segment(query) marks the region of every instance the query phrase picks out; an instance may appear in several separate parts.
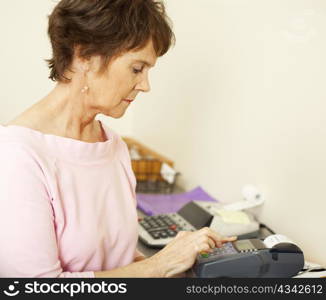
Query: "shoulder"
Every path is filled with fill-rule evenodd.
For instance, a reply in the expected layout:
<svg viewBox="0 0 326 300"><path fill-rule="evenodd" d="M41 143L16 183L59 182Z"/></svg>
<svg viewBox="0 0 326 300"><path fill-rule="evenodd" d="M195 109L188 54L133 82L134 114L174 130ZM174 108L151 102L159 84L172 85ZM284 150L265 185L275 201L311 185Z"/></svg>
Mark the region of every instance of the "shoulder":
<svg viewBox="0 0 326 300"><path fill-rule="evenodd" d="M0 126L0 160L2 164L9 163L13 166L29 161L31 162L34 161L34 162L38 161L40 156L37 150L38 148L36 141L34 141L26 136L19 134L20 132L16 132L14 128L9 128L4 126Z"/></svg>
<svg viewBox="0 0 326 300"><path fill-rule="evenodd" d="M37 166L39 165L38 161L38 157L33 149L24 144L13 141L0 141L0 160L2 168L6 165L8 165L8 168L12 169L16 167L21 167L26 166L31 167L32 165Z"/></svg>
<svg viewBox="0 0 326 300"><path fill-rule="evenodd" d="M23 140L18 139L13 135L3 134L0 127L0 178L1 176L0 185L0 198L10 195L15 199L14 195L24 190L25 196L29 193L35 193L32 191L38 191L39 194L45 195L49 195L48 174L44 161L36 149L35 149L28 143Z"/></svg>

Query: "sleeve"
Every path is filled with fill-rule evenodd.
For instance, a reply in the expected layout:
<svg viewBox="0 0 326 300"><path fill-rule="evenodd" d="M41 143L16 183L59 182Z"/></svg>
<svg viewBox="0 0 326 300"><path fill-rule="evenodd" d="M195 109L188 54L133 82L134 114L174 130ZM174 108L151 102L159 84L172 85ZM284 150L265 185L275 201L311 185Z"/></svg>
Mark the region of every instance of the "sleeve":
<svg viewBox="0 0 326 300"><path fill-rule="evenodd" d="M21 145L11 144L2 144L0 147L0 238L1 242L0 251L0 277L94 277L94 272L63 272L58 255L54 222L54 217L50 197L47 191L45 177L41 167L28 149Z"/></svg>

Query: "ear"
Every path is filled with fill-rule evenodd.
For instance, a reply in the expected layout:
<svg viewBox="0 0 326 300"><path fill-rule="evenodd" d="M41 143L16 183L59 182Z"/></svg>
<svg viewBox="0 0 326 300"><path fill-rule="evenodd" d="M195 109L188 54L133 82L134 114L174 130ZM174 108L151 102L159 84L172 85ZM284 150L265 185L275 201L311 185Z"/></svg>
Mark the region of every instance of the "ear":
<svg viewBox="0 0 326 300"><path fill-rule="evenodd" d="M92 55L88 60L88 70L94 72L94 73L98 73L101 68L103 64L102 58L98 55Z"/></svg>
<svg viewBox="0 0 326 300"><path fill-rule="evenodd" d="M74 70L76 71L85 73L85 72L89 71L90 67L90 58L85 58L80 55L81 51L81 46L77 45L75 46L74 47L74 52L72 65L73 69Z"/></svg>

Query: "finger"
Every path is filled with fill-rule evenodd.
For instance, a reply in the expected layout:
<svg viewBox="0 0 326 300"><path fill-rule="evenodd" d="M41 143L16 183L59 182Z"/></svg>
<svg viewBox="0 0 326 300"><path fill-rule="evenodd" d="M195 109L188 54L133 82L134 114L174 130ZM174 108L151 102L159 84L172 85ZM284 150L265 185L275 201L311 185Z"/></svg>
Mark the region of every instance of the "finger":
<svg viewBox="0 0 326 300"><path fill-rule="evenodd" d="M222 245L222 239L223 239L218 233L207 227L205 227L201 229L201 234L203 234L207 236L212 239L217 247L221 247Z"/></svg>
<svg viewBox="0 0 326 300"><path fill-rule="evenodd" d="M232 242L236 240L238 238L236 237L221 237L220 241L217 242L216 247L220 248L224 246L222 245L229 242Z"/></svg>
<svg viewBox="0 0 326 300"><path fill-rule="evenodd" d="M226 237L221 236L220 234L213 230L207 227L203 228L203 233L210 237L215 243L216 247L220 248L221 247L222 247L224 243L235 241L237 238L236 236Z"/></svg>
<svg viewBox="0 0 326 300"><path fill-rule="evenodd" d="M203 251L208 252L212 252L215 247L215 241L210 238L206 235L202 235L198 237L194 236L196 238L193 240L193 244L194 242L196 252L200 252Z"/></svg>
<svg viewBox="0 0 326 300"><path fill-rule="evenodd" d="M187 231L179 231L175 237L176 238L182 237L186 235L187 233Z"/></svg>
<svg viewBox="0 0 326 300"><path fill-rule="evenodd" d="M217 243L217 247L219 248L223 247L223 244L230 242L232 242L236 240L238 238L236 237L221 237L221 240Z"/></svg>
<svg viewBox="0 0 326 300"><path fill-rule="evenodd" d="M222 237L222 240L220 241L225 242L229 242L237 240L237 236L233 236L229 237Z"/></svg>
<svg viewBox="0 0 326 300"><path fill-rule="evenodd" d="M208 237L207 239L207 243L210 249L214 249L216 245L215 242L215 241Z"/></svg>
<svg viewBox="0 0 326 300"><path fill-rule="evenodd" d="M200 244L196 246L195 251L195 252L199 253L203 253L204 251L204 253L211 252L212 250L209 245L208 243L200 243Z"/></svg>

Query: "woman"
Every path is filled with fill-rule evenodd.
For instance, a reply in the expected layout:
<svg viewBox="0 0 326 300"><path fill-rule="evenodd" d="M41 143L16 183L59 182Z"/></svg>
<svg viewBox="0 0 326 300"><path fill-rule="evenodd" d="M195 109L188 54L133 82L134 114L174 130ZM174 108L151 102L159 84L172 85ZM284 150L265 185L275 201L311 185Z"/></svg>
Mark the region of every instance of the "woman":
<svg viewBox="0 0 326 300"><path fill-rule="evenodd" d="M158 57L166 53L170 46L173 36L162 4L151 0L61 0L49 17L49 35L53 50L53 58L49 60L50 76L57 84L49 94L8 124L0 127L0 160L1 164L0 201L0 236L2 241L0 255L0 275L7 277L169 277L176 276L192 266L198 253L234 239L224 238L207 228L194 232L182 232L165 248L147 260L136 250L137 236L137 220L135 194L135 178L132 171L127 148L119 136L95 119L100 113L113 118L120 118L135 99L138 93L149 91L148 71L155 64Z"/></svg>

